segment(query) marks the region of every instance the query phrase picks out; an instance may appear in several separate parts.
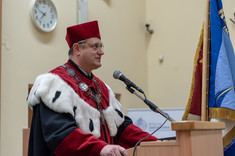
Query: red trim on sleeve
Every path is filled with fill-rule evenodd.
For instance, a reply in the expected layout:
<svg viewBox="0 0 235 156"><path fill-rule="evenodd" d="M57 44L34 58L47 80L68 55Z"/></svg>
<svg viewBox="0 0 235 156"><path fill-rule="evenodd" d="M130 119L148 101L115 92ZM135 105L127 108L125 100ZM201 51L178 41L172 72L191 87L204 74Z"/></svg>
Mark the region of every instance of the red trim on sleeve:
<svg viewBox="0 0 235 156"><path fill-rule="evenodd" d="M98 139L97 139L91 134L87 134L83 133L80 129L76 129L65 138L57 147L54 152L56 156L76 156L80 155L93 156L99 156L101 149L108 144L103 141Z"/></svg>
<svg viewBox="0 0 235 156"><path fill-rule="evenodd" d="M132 124L128 126L121 135L118 141L118 144L123 147L127 149L127 148L134 147L137 142L143 138L149 135L150 134L146 132L141 129L133 124ZM151 136L146 139L142 141L144 142L147 141L156 141L159 139L153 136Z"/></svg>

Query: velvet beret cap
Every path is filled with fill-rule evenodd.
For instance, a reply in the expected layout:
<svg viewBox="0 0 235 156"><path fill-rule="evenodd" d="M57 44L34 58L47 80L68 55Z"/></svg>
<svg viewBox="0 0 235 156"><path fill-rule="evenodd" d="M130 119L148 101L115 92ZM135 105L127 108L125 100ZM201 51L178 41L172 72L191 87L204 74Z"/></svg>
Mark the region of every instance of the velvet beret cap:
<svg viewBox="0 0 235 156"><path fill-rule="evenodd" d="M102 39L101 38L98 25L98 21L92 21L88 22L72 26L68 27L67 30L66 36L65 38L67 42L69 47L70 47L75 43L79 41L80 41L91 38L96 37L100 39Z"/></svg>

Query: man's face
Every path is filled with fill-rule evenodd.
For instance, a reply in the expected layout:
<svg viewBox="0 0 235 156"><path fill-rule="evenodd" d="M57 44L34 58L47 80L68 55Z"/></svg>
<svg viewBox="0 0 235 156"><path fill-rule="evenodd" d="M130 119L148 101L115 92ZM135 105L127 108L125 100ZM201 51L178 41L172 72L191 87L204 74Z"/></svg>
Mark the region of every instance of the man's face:
<svg viewBox="0 0 235 156"><path fill-rule="evenodd" d="M93 70L98 68L101 67L101 56L104 55L103 48L102 50L103 45L100 39L98 38L91 38L87 40L84 47L80 46L79 55L79 63L82 69L89 73Z"/></svg>

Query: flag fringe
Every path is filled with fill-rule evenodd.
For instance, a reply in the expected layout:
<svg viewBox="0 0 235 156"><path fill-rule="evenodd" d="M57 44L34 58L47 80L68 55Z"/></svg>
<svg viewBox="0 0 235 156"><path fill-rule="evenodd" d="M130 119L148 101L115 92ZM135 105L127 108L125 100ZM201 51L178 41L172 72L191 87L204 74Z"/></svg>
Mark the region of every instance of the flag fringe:
<svg viewBox="0 0 235 156"><path fill-rule="evenodd" d="M209 118L212 119L223 119L230 120L234 122L235 122L235 111L231 109L227 108L219 107L212 107L214 108L209 108ZM235 127L233 127L230 131L226 133L227 134L223 136L223 146L224 148L228 146L235 137Z"/></svg>
<svg viewBox="0 0 235 156"><path fill-rule="evenodd" d="M228 146L232 141L235 137L235 127L233 127L223 138L223 146L224 148Z"/></svg>
<svg viewBox="0 0 235 156"><path fill-rule="evenodd" d="M184 114L183 115L182 120L187 120L190 110L192 99L194 91L195 85L195 76L194 76L197 65L198 57L199 59L199 54L201 50L203 42L203 35L204 31L203 26L202 28L199 40L197 47L196 53L194 57L194 60L193 71L191 85L190 94L185 110Z"/></svg>
<svg viewBox="0 0 235 156"><path fill-rule="evenodd" d="M214 119L212 118L221 119L225 119L230 120L234 122L235 122L235 110L229 109L230 108L218 107L210 107L209 110L209 119Z"/></svg>

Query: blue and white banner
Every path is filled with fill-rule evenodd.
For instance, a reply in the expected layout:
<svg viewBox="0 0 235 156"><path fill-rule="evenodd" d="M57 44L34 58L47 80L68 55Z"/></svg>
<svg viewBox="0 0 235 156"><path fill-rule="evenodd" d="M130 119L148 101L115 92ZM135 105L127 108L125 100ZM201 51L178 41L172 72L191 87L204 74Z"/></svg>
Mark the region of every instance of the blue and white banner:
<svg viewBox="0 0 235 156"><path fill-rule="evenodd" d="M235 81L235 57L233 47L230 40L229 31L226 22L222 4L221 0L211 0L210 5L210 13L211 35L211 56L210 73L209 96L209 104L210 113L209 115L211 119L220 119L230 121L231 125L226 124L226 128L230 127L229 128L224 135L223 139L224 147L224 156L230 156L235 155L234 151L235 125L235 93L234 87Z"/></svg>
<svg viewBox="0 0 235 156"><path fill-rule="evenodd" d="M211 68L210 80L209 103L209 107L224 107L235 110L235 94L234 90L235 78L235 59L233 47L230 40L229 33L226 23L222 5L221 0L211 0Z"/></svg>

